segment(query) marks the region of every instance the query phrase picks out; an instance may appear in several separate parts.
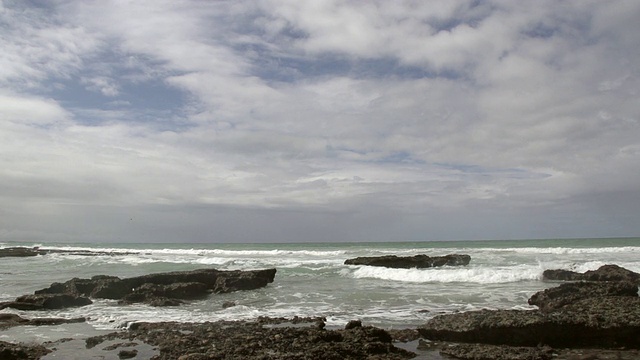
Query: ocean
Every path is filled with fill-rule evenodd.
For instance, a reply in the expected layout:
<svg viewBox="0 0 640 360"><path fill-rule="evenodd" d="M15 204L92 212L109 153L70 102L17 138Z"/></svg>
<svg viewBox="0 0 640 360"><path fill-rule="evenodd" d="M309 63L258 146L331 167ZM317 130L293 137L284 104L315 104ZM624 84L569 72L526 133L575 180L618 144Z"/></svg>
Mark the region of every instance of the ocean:
<svg viewBox="0 0 640 360"><path fill-rule="evenodd" d="M15 313L25 317L88 317L86 324L71 324L52 327L17 327L0 332L0 341L44 341L67 337L83 337L123 328L135 321L173 321L196 322L223 320L248 320L263 317L325 316L328 327L343 327L349 320L360 319L365 324L391 329L417 327L438 314L479 309L531 309L526 300L534 293L556 284L541 280L544 269L567 269L580 272L596 269L605 264L615 264L640 273L640 238L609 238L605 239L568 239L423 242L329 243L237 244L72 244L0 242L0 247L19 246L39 246L46 249L77 250L96 253L90 256L57 253L25 258L0 258L0 301L7 301L49 286L52 282L63 282L75 277L86 278L101 274L128 277L160 272L212 268L223 270L277 268L276 280L263 289L215 295L177 307L152 307L144 305L119 306L116 301L98 300L85 307L51 311L23 311L4 309L0 313ZM472 262L466 266L423 269L393 269L377 267L344 265L344 260L355 257L388 255L409 256L419 254L437 256L451 254L469 254ZM234 301L236 306L223 309L223 302Z"/></svg>

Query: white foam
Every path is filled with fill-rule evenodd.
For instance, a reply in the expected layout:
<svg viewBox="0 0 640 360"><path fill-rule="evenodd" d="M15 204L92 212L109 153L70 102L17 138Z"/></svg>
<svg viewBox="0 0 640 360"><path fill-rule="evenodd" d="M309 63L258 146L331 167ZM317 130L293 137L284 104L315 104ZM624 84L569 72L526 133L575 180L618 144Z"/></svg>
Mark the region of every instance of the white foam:
<svg viewBox="0 0 640 360"><path fill-rule="evenodd" d="M519 266L490 268L484 267L472 268L404 269L395 269L379 267L363 266L347 273L354 278L370 278L395 281L422 283L438 283L465 282L482 284L501 283L506 283L531 280L539 280L541 276L541 270L538 266L518 265Z"/></svg>

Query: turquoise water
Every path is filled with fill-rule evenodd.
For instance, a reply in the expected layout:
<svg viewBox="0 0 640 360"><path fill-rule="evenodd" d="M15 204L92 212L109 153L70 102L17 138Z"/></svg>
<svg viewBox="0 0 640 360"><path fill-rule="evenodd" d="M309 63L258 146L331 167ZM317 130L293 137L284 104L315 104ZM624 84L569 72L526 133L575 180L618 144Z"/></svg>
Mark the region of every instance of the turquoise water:
<svg viewBox="0 0 640 360"><path fill-rule="evenodd" d="M617 239L522 240L484 241L353 243L246 244L68 244L0 243L0 247L37 245L46 248L110 252L110 255L83 256L63 254L51 254L30 258L0 258L0 301L6 301L48 286L53 282L63 282L75 277L85 278L102 274L126 277L158 272L210 268L223 270L277 268L275 283L259 290L217 295L179 307L155 308L142 305L120 306L113 301L99 300L86 307L56 311L29 313L6 309L1 312L13 312L28 317L42 316L89 317L88 327L97 331L116 329L134 321L205 321L250 319L260 316L325 316L329 326L342 326L349 320L360 319L366 324L390 328L401 328L419 325L437 314L486 308L528 309L527 299L535 292L554 285L541 280L543 270L560 268L583 271L595 269L605 264L617 264L640 273L640 238ZM394 269L344 265L345 260L352 257L388 255L409 256L419 254L438 256L452 253L469 254L472 259L468 266L427 269ZM38 333L39 329L31 329L39 340L45 340L52 334ZM226 301L234 301L238 306L224 309L221 304ZM0 339L13 336L0 332Z"/></svg>

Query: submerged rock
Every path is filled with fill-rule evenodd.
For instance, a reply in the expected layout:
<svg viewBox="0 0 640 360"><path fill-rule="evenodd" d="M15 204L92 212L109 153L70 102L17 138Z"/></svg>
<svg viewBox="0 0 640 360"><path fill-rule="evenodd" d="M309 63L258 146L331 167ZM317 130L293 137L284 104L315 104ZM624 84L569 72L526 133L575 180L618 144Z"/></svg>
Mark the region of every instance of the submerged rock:
<svg viewBox="0 0 640 360"><path fill-rule="evenodd" d="M377 266L393 268L425 268L445 266L457 266L468 265L470 261L470 255L450 254L450 255L430 257L426 255L418 255L407 257L399 257L394 255L390 255L374 257L360 257L348 259L343 263L346 265L360 265Z"/></svg>

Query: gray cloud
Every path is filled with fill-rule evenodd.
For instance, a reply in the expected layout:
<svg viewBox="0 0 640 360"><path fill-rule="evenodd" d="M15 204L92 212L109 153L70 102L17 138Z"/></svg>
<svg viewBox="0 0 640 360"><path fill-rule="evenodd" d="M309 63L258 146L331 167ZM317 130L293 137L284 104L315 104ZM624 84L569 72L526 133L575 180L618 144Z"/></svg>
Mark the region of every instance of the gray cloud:
<svg viewBox="0 0 640 360"><path fill-rule="evenodd" d="M26 3L2 2L1 10L0 96L0 197L7 208L0 221L0 240L201 241L395 240L637 235L638 226L627 214L636 213L640 179L639 69L638 4L624 1L515 3L510 1L377 2L307 2L276 0L260 3L238 1L56 2L43 9ZM133 215L141 221L126 223Z"/></svg>

